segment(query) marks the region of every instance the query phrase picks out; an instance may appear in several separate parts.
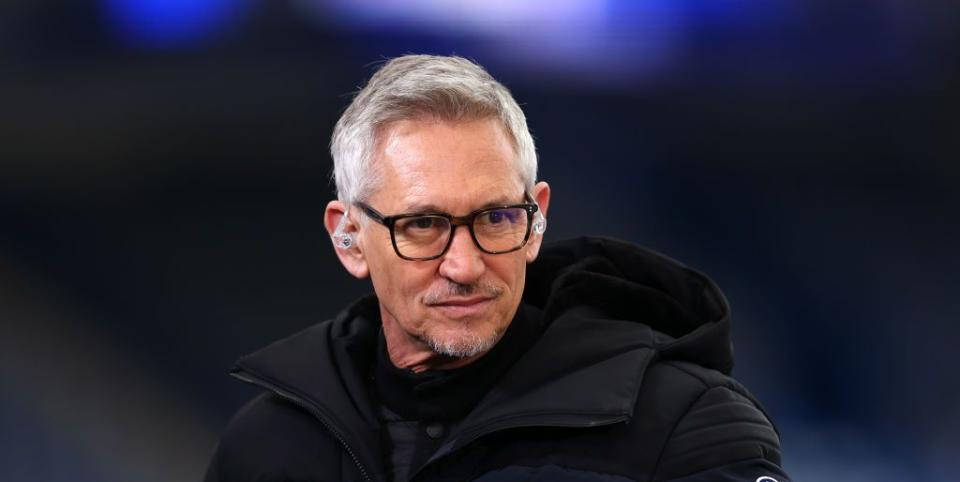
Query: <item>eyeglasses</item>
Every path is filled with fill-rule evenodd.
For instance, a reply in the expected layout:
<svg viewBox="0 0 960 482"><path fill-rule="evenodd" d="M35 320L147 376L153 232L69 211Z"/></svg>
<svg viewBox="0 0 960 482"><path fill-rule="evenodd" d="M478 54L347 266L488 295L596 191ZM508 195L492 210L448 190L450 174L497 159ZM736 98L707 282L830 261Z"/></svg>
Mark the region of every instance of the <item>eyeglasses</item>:
<svg viewBox="0 0 960 482"><path fill-rule="evenodd" d="M533 215L538 210L538 206L531 202L519 204L484 208L463 216L457 217L443 212L429 213L413 213L385 216L362 202L355 203L371 218L390 229L392 245L399 257L408 260L432 260L444 255L452 243L454 230L459 226L467 226L471 236L477 247L482 251L489 254L502 254L518 250L524 246L530 235ZM529 194L525 197L530 200Z"/></svg>

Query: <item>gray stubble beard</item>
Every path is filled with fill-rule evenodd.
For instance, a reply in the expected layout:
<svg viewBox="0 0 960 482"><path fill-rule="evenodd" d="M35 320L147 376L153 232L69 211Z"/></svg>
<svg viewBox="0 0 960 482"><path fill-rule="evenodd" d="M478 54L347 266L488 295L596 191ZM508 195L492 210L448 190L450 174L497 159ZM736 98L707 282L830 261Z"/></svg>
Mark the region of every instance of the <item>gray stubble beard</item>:
<svg viewBox="0 0 960 482"><path fill-rule="evenodd" d="M430 347L432 351L438 354L454 358L468 358L485 352L491 349L499 340L502 333L496 331L489 337L485 339L473 333L469 333L457 340L439 340L430 336L425 340Z"/></svg>

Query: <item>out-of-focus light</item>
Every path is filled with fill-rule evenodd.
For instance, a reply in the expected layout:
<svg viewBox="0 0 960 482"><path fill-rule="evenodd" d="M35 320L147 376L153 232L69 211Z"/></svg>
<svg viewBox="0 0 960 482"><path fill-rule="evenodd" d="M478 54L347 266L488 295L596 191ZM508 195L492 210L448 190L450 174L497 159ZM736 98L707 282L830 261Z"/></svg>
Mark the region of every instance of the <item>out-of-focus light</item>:
<svg viewBox="0 0 960 482"><path fill-rule="evenodd" d="M470 50L484 50L484 56L541 75L544 68L563 73L566 77L604 84L633 83L665 71L682 58L685 49L697 26L719 24L740 24L758 21L758 13L768 10L760 0L568 0L553 2L514 0L404 0L297 0L297 6L329 27L350 31L375 32L379 36L392 34L422 36L429 42L435 42L435 35L468 38ZM405 53L418 46L403 41L400 51L377 52L387 56ZM429 43L423 50L432 51Z"/></svg>
<svg viewBox="0 0 960 482"><path fill-rule="evenodd" d="M204 43L217 37L235 23L247 9L250 0L102 0L106 17L113 31L128 46L160 49L188 47Z"/></svg>

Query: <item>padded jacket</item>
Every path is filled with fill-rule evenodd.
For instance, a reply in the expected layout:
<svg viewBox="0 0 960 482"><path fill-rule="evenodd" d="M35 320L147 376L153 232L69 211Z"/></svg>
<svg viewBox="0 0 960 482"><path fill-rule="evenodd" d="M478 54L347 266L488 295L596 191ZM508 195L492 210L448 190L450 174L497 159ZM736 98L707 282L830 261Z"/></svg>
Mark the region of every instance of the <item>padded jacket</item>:
<svg viewBox="0 0 960 482"><path fill-rule="evenodd" d="M541 336L462 420L447 429L441 448L411 474L411 480L422 481L717 481L788 482L782 469L779 434L757 400L729 375L733 364L728 306L720 290L705 276L657 253L624 242L599 238L583 238L544 245L537 261L529 265L523 301L543 310L545 327ZM346 308L339 315L238 360L231 374L263 390L240 410L225 429L207 472L206 481L389 481L378 420L367 379L374 358L380 322L363 315L376 299L370 296Z"/></svg>

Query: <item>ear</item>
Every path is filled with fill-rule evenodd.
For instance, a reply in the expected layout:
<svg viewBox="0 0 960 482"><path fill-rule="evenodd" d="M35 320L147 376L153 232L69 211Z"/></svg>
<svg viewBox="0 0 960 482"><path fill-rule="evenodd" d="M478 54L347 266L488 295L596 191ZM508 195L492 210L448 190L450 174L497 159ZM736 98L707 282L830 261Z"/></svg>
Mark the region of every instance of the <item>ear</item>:
<svg viewBox="0 0 960 482"><path fill-rule="evenodd" d="M541 181L536 184L531 195L539 207L538 212L546 219L549 206L551 193L549 185L545 182ZM528 241L525 247L526 253L526 260L529 264L536 259L543 240L543 234L539 234L532 230Z"/></svg>
<svg viewBox="0 0 960 482"><path fill-rule="evenodd" d="M337 242L333 243L335 251L340 261L348 272L355 277L362 279L369 275L369 269L361 247L358 241L359 230L357 225L347 212L347 206L339 200L329 201L324 214L324 224L332 239L342 221L342 234L348 234L352 241L347 247L339 246Z"/></svg>

